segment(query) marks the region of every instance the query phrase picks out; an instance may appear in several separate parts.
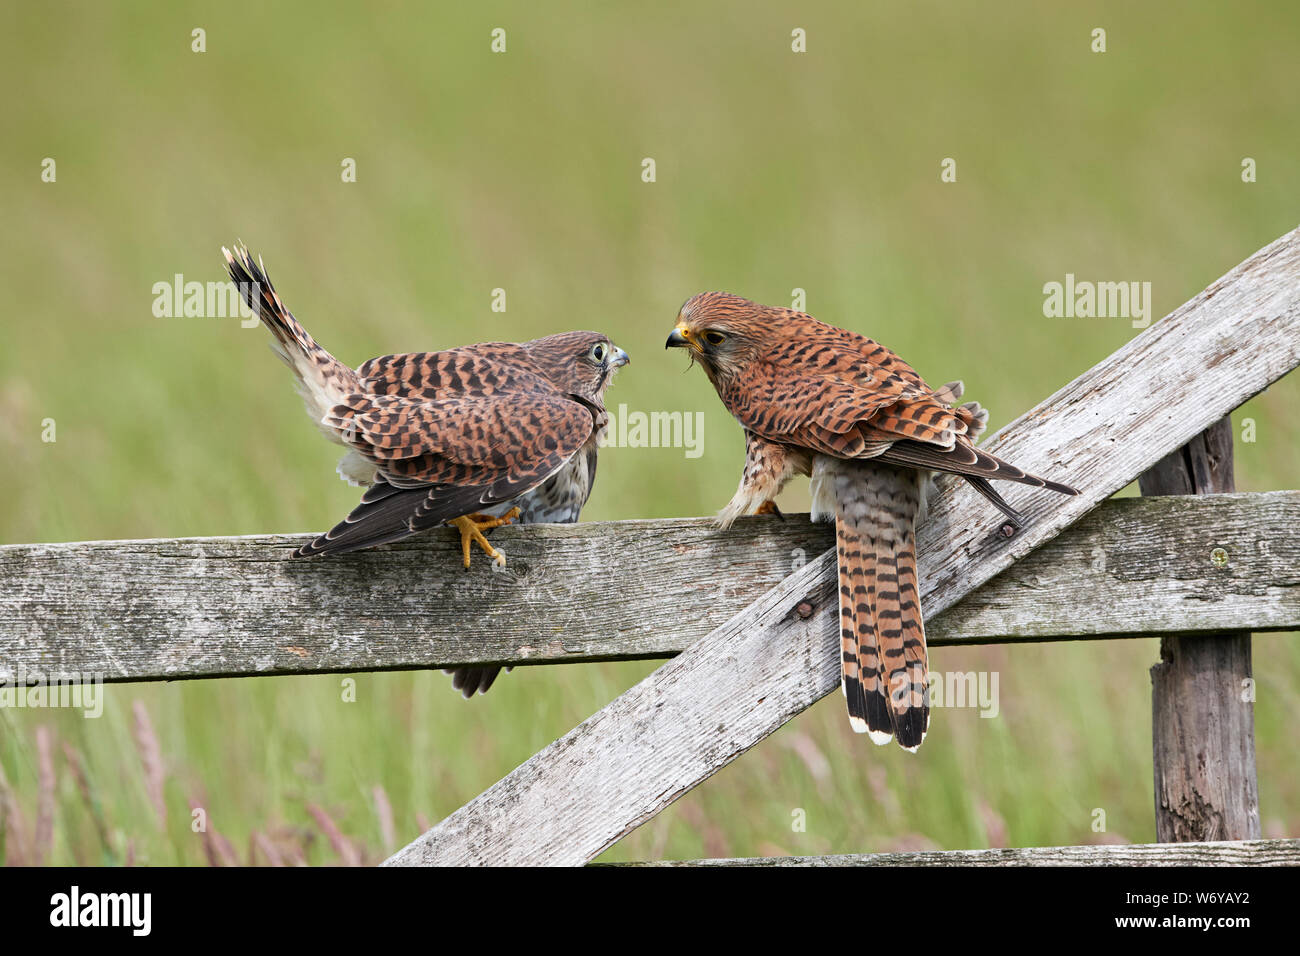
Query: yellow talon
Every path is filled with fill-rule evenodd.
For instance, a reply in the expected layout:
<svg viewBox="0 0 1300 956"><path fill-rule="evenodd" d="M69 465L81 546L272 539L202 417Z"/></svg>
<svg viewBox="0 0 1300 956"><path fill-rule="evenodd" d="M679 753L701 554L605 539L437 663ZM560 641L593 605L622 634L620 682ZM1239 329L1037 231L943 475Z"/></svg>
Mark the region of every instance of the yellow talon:
<svg viewBox="0 0 1300 956"><path fill-rule="evenodd" d="M757 508L753 514L760 515L772 514L780 517L782 514L773 499L768 499Z"/></svg>
<svg viewBox="0 0 1300 956"><path fill-rule="evenodd" d="M494 517L478 513L463 516L453 519L448 523L455 526L460 534L465 569L469 569L471 565L471 542L477 542L487 556L499 566L505 567L506 557L504 553L492 547L482 532L511 523L520 513L520 509L515 507L501 517Z"/></svg>

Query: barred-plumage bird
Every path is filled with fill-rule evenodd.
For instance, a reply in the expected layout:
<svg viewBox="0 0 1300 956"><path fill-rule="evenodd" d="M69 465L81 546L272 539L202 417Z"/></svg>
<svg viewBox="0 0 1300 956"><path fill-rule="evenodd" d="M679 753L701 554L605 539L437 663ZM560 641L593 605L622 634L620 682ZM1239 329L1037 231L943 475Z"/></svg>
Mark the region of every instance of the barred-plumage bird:
<svg viewBox="0 0 1300 956"><path fill-rule="evenodd" d="M447 523L455 526L461 534L464 567L469 568L472 541L500 565L506 557L486 540L483 531L511 522L576 522L594 483L598 444L609 420L602 397L616 370L628 362L627 354L598 332L573 331L522 343L485 343L446 350L381 356L352 370L319 346L286 308L262 268L240 244L232 252L223 248L232 281L274 337L273 348L294 373L309 415L328 439L349 448L337 467L341 478L368 487L358 506L337 526L294 552L296 557L338 554L391 542ZM490 688L499 667L454 670L453 685L467 697Z"/></svg>
<svg viewBox="0 0 1300 956"><path fill-rule="evenodd" d="M920 746L928 727L928 670L916 566L915 523L924 515L926 486L933 470L961 475L1020 527L1024 520L991 486L988 479L1003 479L1074 495L1075 489L1031 475L973 445L988 416L976 402L954 407L963 389L958 381L934 391L896 354L865 336L824 324L801 312L763 306L735 295L709 291L686 301L666 347L685 347L702 366L724 404L745 429L748 453L738 492L718 516L724 527L745 513L775 511L774 498L791 476L811 475L814 520L833 517L836 523L841 613L842 684L852 727L882 745L894 738L909 751Z"/></svg>

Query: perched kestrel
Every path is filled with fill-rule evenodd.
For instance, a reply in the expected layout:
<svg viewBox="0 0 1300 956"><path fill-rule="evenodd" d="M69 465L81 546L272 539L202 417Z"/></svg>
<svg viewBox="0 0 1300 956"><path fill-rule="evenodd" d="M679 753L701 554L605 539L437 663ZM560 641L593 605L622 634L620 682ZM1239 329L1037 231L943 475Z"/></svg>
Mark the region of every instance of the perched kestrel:
<svg viewBox="0 0 1300 956"><path fill-rule="evenodd" d="M1024 520L993 488L988 479L1003 479L1074 495L1074 488L1036 477L973 446L988 417L976 402L954 407L963 390L960 381L933 390L892 351L859 334L830 326L798 311L763 306L735 295L709 291L686 301L666 347L685 347L702 366L724 404L745 429L748 455L738 491L718 516L724 528L745 513L775 512L774 497L796 473L812 476L813 519L836 519L841 615L842 683L852 728L882 745L893 738L913 753L925 737L929 717L927 660L915 555L915 523L925 515L927 484L934 470L961 475L1020 527Z"/></svg>
<svg viewBox="0 0 1300 956"><path fill-rule="evenodd" d="M263 269L240 244L232 252L223 248L230 275L250 307L273 334L273 348L294 373L309 415L329 440L349 448L337 467L342 479L368 488L357 507L340 524L294 552L295 557L332 555L392 542L447 523L459 529L465 569L470 567L471 542L476 542L493 561L504 566L506 556L490 544L482 532L517 519L522 522L575 522L594 484L598 444L609 419L602 399L615 371L628 362L628 355L600 333L576 330L523 343L485 343L440 351L388 355L372 359L353 371L320 346L285 307ZM453 685L467 697L489 689L499 667L454 670Z"/></svg>

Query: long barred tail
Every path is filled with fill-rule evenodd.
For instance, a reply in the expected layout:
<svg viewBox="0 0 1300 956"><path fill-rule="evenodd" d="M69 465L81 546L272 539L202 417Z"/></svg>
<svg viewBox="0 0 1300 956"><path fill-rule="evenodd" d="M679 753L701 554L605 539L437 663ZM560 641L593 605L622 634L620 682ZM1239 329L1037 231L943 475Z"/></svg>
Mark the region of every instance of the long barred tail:
<svg viewBox="0 0 1300 956"><path fill-rule="evenodd" d="M928 726L927 661L915 556L915 520L919 511L922 475L912 470L872 462L844 463L834 475L841 614L842 684L853 730L867 733L877 745L896 738L901 746L914 752L924 739Z"/></svg>
<svg viewBox="0 0 1300 956"><path fill-rule="evenodd" d="M332 407L357 388L357 378L354 371L341 363L315 341L282 302L261 265L240 242L232 250L222 248L231 278L249 307L274 336L273 349L295 374L298 389L312 418L333 441L339 440L336 432L322 424L322 420Z"/></svg>

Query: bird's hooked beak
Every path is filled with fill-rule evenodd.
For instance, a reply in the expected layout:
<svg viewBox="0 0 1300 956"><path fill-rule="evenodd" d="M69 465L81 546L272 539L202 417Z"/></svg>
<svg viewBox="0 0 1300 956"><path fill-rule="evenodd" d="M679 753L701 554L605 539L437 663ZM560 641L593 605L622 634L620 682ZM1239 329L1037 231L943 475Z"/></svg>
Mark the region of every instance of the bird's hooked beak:
<svg viewBox="0 0 1300 956"><path fill-rule="evenodd" d="M683 324L678 324L672 331L669 336L666 343L665 348L682 347L698 348L693 339L691 331Z"/></svg>
<svg viewBox="0 0 1300 956"><path fill-rule="evenodd" d="M623 366L629 364L630 358L624 350L610 343L610 352L605 364L607 369L615 369Z"/></svg>

